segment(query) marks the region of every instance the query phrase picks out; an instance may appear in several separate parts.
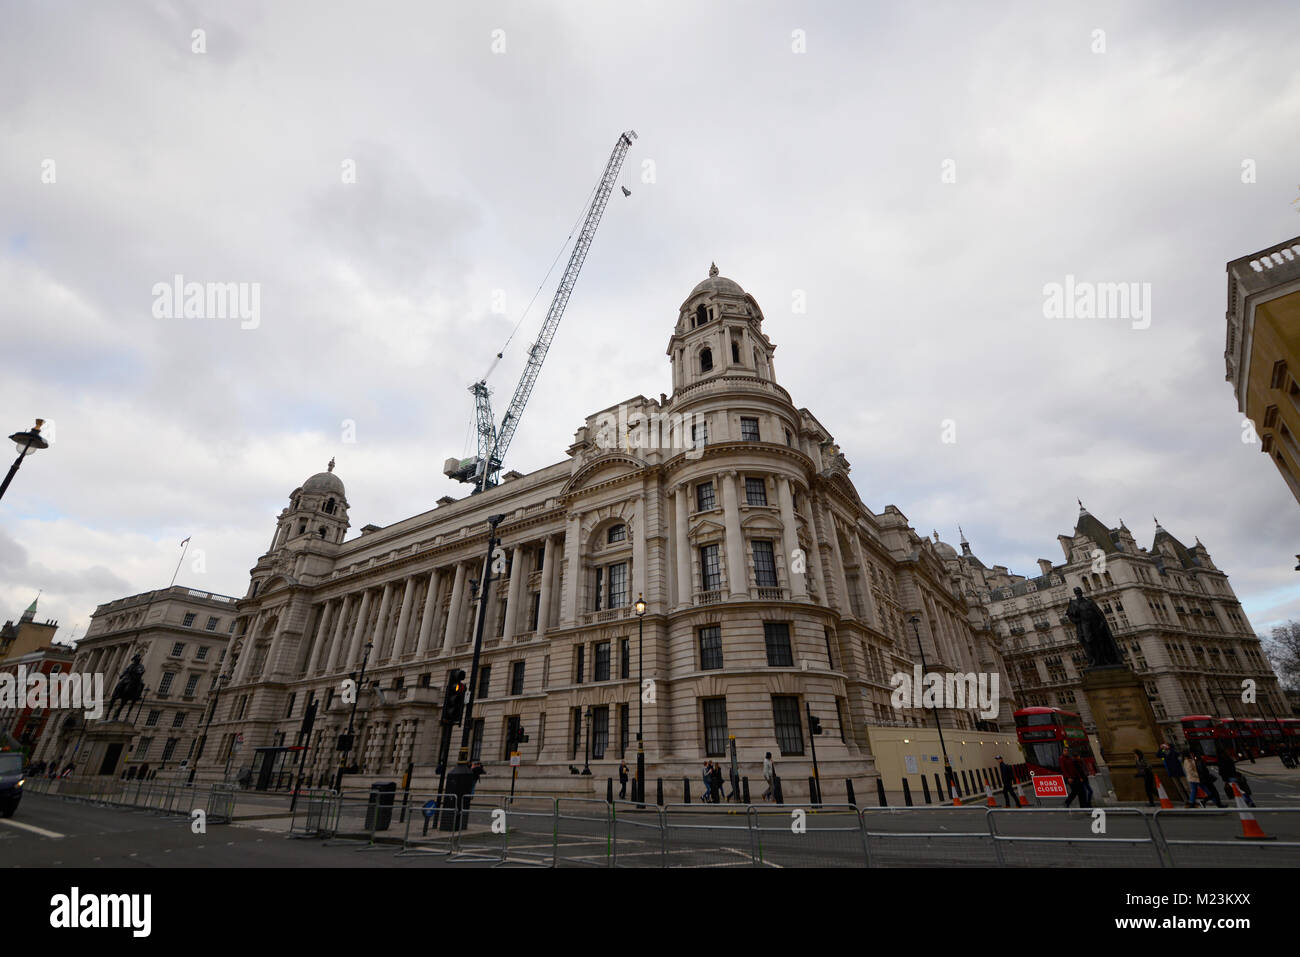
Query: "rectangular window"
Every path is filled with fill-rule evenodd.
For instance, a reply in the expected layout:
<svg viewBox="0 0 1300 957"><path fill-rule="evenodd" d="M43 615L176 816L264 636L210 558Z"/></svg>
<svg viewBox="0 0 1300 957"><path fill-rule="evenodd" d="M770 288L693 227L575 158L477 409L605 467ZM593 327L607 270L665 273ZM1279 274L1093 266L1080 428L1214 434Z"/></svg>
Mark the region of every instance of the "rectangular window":
<svg viewBox="0 0 1300 957"><path fill-rule="evenodd" d="M836 698L835 702L837 718L837 724L839 728L840 739L842 743L846 743L845 729L842 710L841 699Z"/></svg>
<svg viewBox="0 0 1300 957"><path fill-rule="evenodd" d="M620 678L627 679L630 677L630 638L623 638L620 642Z"/></svg>
<svg viewBox="0 0 1300 957"><path fill-rule="evenodd" d="M509 613L508 603L508 599L503 598L500 603L500 609L497 620L495 633L498 638L503 636L508 613Z"/></svg>
<svg viewBox="0 0 1300 957"><path fill-rule="evenodd" d="M517 661L512 664L511 694L515 696L522 695L524 689L525 665L525 661Z"/></svg>
<svg viewBox="0 0 1300 957"><path fill-rule="evenodd" d="M196 651L195 660L201 662L206 660L209 650L209 646L202 646Z"/></svg>
<svg viewBox="0 0 1300 957"><path fill-rule="evenodd" d="M604 577L605 567L596 567L595 573L594 605L592 610L599 611L604 607L603 602L605 592Z"/></svg>
<svg viewBox="0 0 1300 957"><path fill-rule="evenodd" d="M772 699L775 733L782 755L804 755L804 746L798 696L789 696L773 695Z"/></svg>
<svg viewBox="0 0 1300 957"><path fill-rule="evenodd" d="M145 724L146 727L156 727L159 721L162 713L160 710L151 710L148 715Z"/></svg>
<svg viewBox="0 0 1300 957"><path fill-rule="evenodd" d="M778 667L791 667L794 665L788 623L780 622L765 622L764 627L766 651L769 666Z"/></svg>
<svg viewBox="0 0 1300 957"><path fill-rule="evenodd" d="M716 503L713 483L710 481L701 483L696 486L697 507L697 511L706 511L715 508Z"/></svg>
<svg viewBox="0 0 1300 957"><path fill-rule="evenodd" d="M691 426L691 445L696 448L700 448L708 443L708 433L707 420Z"/></svg>
<svg viewBox="0 0 1300 957"><path fill-rule="evenodd" d="M292 716L294 707L296 703L296 692L290 694L288 700L284 718L287 719Z"/></svg>
<svg viewBox="0 0 1300 957"><path fill-rule="evenodd" d="M630 705L622 702L619 706L620 738L620 755L626 754L629 745L630 735Z"/></svg>
<svg viewBox="0 0 1300 957"><path fill-rule="evenodd" d="M197 616L196 613L191 612L185 614L182 623L183 627L191 627Z"/></svg>
<svg viewBox="0 0 1300 957"><path fill-rule="evenodd" d="M517 714L507 717L505 751L501 760L507 760L510 758L512 751L520 750L521 744L518 740L521 733L521 718Z"/></svg>
<svg viewBox="0 0 1300 957"><path fill-rule="evenodd" d="M196 673L192 673L187 680L183 694L186 696L192 696L194 693L198 683L200 675Z"/></svg>
<svg viewBox="0 0 1300 957"><path fill-rule="evenodd" d="M481 666L478 685L476 689L476 695L479 700L490 696L491 665Z"/></svg>
<svg viewBox="0 0 1300 957"><path fill-rule="evenodd" d="M699 631L700 659L700 670L711 670L723 668L723 659L719 625L702 627Z"/></svg>
<svg viewBox="0 0 1300 957"><path fill-rule="evenodd" d="M184 726L187 712L179 711L175 714L172 727L175 728L180 728Z"/></svg>
<svg viewBox="0 0 1300 957"><path fill-rule="evenodd" d="M575 671L575 683L583 683L585 680L585 645L578 645L576 648L575 662L576 666Z"/></svg>
<svg viewBox="0 0 1300 957"><path fill-rule="evenodd" d="M607 705L593 707L593 714L591 732L591 755L593 759L604 759L609 739L609 709Z"/></svg>
<svg viewBox="0 0 1300 957"><path fill-rule="evenodd" d="M166 695L169 691L175 676L175 672L165 672L162 677L158 691L158 695Z"/></svg>
<svg viewBox="0 0 1300 957"><path fill-rule="evenodd" d="M721 586L721 577L719 548L717 544L701 546L700 555L702 582L701 580L702 590L707 591L718 590Z"/></svg>
<svg viewBox="0 0 1300 957"><path fill-rule="evenodd" d="M595 644L594 681L608 681L610 677L610 659L611 647L610 642L606 641Z"/></svg>
<svg viewBox="0 0 1300 957"><path fill-rule="evenodd" d="M474 719L474 725L472 737L470 761L481 761L481 756L485 725L485 719L481 718Z"/></svg>
<svg viewBox="0 0 1300 957"><path fill-rule="evenodd" d="M172 758L172 757L176 747L180 740L176 738L169 738L166 743L161 759L164 763Z"/></svg>
<svg viewBox="0 0 1300 957"><path fill-rule="evenodd" d="M582 709L574 706L571 710L572 741L571 754L571 760L575 760L582 751Z"/></svg>
<svg viewBox="0 0 1300 957"><path fill-rule="evenodd" d="M183 642L175 642L170 653L172 657L181 657L185 646Z"/></svg>
<svg viewBox="0 0 1300 957"><path fill-rule="evenodd" d="M755 579L757 587L777 587L778 583L774 558L773 542L769 540L754 540L751 544L755 570Z"/></svg>
<svg viewBox="0 0 1300 957"><path fill-rule="evenodd" d="M748 505L766 506L768 503L766 493L766 489L765 480L761 478L747 477L745 480L745 485L746 501Z"/></svg>
<svg viewBox="0 0 1300 957"><path fill-rule="evenodd" d="M621 524L610 527L607 532L607 544L613 544L626 541L626 525Z"/></svg>
<svg viewBox="0 0 1300 957"><path fill-rule="evenodd" d="M142 760L147 757L152 743L152 737L141 737L138 742L133 753L134 759L138 761Z"/></svg>
<svg viewBox="0 0 1300 957"><path fill-rule="evenodd" d="M833 671L835 667L832 652L831 637L828 629L824 629L824 634L828 664L828 668Z"/></svg>
<svg viewBox="0 0 1300 957"><path fill-rule="evenodd" d="M726 755L728 738L726 707L725 698L702 698L705 738L705 753L707 757L721 757Z"/></svg>
<svg viewBox="0 0 1300 957"><path fill-rule="evenodd" d="M530 625L529 631L537 631L539 625L540 603L541 594L539 592L531 594L531 606L529 618Z"/></svg>
<svg viewBox="0 0 1300 957"><path fill-rule="evenodd" d="M756 442L760 440L759 431L759 422L757 418L742 417L740 420L742 441L749 442Z"/></svg>
<svg viewBox="0 0 1300 957"><path fill-rule="evenodd" d="M219 619L216 617L209 617L205 630L210 631L214 631L218 628Z"/></svg>
<svg viewBox="0 0 1300 957"><path fill-rule="evenodd" d="M612 609L626 606L628 602L628 579L627 575L628 567L626 562L609 566L608 580L609 584L608 607Z"/></svg>

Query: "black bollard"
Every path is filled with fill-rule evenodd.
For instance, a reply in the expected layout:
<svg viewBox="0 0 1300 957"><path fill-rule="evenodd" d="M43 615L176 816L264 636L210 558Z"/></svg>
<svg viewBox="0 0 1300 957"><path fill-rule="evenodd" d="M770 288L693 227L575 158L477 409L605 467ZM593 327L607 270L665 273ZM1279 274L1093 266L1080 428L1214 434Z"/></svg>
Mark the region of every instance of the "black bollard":
<svg viewBox="0 0 1300 957"><path fill-rule="evenodd" d="M913 802L909 783L906 777L902 780L902 786L905 805L909 807L913 806Z"/></svg>
<svg viewBox="0 0 1300 957"><path fill-rule="evenodd" d="M814 806L820 803L818 794L817 783L814 777L809 776L808 780L809 790L809 803Z"/></svg>
<svg viewBox="0 0 1300 957"><path fill-rule="evenodd" d="M941 782L940 776L938 772L934 772L937 799L941 805L949 796L945 791Z"/></svg>
<svg viewBox="0 0 1300 957"><path fill-rule="evenodd" d="M928 784L928 780L922 774L921 781L923 789L923 795L925 803L928 805L932 803L931 791Z"/></svg>
<svg viewBox="0 0 1300 957"><path fill-rule="evenodd" d="M878 801L878 807L888 807L886 794L883 783L883 778L877 777Z"/></svg>
<svg viewBox="0 0 1300 957"><path fill-rule="evenodd" d="M846 787L847 799L850 806L856 807L856 798L853 783L851 779L846 779Z"/></svg>
<svg viewBox="0 0 1300 957"><path fill-rule="evenodd" d="M613 781L612 777L607 777L607 792L606 797L607 803L613 803Z"/></svg>
<svg viewBox="0 0 1300 957"><path fill-rule="evenodd" d="M656 799L657 806L662 807L664 804L664 795L663 780L661 777L657 779L657 801Z"/></svg>
<svg viewBox="0 0 1300 957"><path fill-rule="evenodd" d="M688 805L691 803L690 786L689 778L683 777L683 785L684 803Z"/></svg>
<svg viewBox="0 0 1300 957"><path fill-rule="evenodd" d="M751 802L748 778L747 776L742 776L742 792L744 804L748 805Z"/></svg>
<svg viewBox="0 0 1300 957"><path fill-rule="evenodd" d="M773 785L774 797L777 804L784 804L780 776L774 773L773 776Z"/></svg>

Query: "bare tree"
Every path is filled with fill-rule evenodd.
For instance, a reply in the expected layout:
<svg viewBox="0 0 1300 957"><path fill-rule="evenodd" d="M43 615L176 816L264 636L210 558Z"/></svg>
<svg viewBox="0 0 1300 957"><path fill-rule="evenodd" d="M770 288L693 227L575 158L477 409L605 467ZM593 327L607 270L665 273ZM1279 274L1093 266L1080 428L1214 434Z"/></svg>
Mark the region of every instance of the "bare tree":
<svg viewBox="0 0 1300 957"><path fill-rule="evenodd" d="M1300 622L1289 620L1286 624L1273 628L1271 638L1261 636L1261 642L1265 653L1272 662L1283 686L1291 689L1300 688Z"/></svg>

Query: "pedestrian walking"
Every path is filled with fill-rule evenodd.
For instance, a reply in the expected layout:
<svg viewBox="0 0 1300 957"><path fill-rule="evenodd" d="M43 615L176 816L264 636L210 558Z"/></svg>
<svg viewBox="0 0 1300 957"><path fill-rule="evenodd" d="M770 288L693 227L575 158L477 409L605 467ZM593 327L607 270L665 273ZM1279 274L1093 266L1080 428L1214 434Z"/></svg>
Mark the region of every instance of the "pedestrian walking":
<svg viewBox="0 0 1300 957"><path fill-rule="evenodd" d="M714 763L712 773L713 803L717 804L722 802L723 778L723 773L720 763Z"/></svg>
<svg viewBox="0 0 1300 957"><path fill-rule="evenodd" d="M1167 743L1161 746L1159 754L1169 780L1172 800L1183 801L1186 797L1183 784L1186 780L1185 773L1177 752Z"/></svg>
<svg viewBox="0 0 1300 957"><path fill-rule="evenodd" d="M620 789L618 798L621 800L625 799L627 785L629 778L629 769L625 760L620 762L619 773Z"/></svg>
<svg viewBox="0 0 1300 957"><path fill-rule="evenodd" d="M774 771L771 752L766 752L762 768L762 774L765 784L765 789L762 796L764 801L770 801L773 796L773 785Z"/></svg>
<svg viewBox="0 0 1300 957"><path fill-rule="evenodd" d="M711 803L712 799L712 761L705 761L702 777L704 786L702 797L702 803Z"/></svg>
<svg viewBox="0 0 1300 957"><path fill-rule="evenodd" d="M733 765L730 770L730 779L731 793L728 799L737 802L741 801L741 781L739 771L737 767Z"/></svg>
<svg viewBox="0 0 1300 957"><path fill-rule="evenodd" d="M1068 744L1063 749L1060 761L1062 773L1069 788L1069 792L1064 807L1070 807L1075 798L1079 798L1080 808L1091 808L1091 802L1085 789L1085 770L1082 762L1071 754Z"/></svg>
<svg viewBox="0 0 1300 957"><path fill-rule="evenodd" d="M1214 783L1215 779L1214 773L1201 755L1196 755L1194 761L1198 781L1209 797L1213 800L1217 807L1221 808L1225 806Z"/></svg>
<svg viewBox="0 0 1300 957"><path fill-rule="evenodd" d="M1014 774L1011 767L1004 762L1003 756L997 754L996 759L1002 786L1002 792L1007 807L1015 807L1019 806L1014 790Z"/></svg>
<svg viewBox="0 0 1300 957"><path fill-rule="evenodd" d="M1136 776L1142 778L1149 806L1156 806L1158 797L1155 774L1141 750L1134 749L1137 771Z"/></svg>
<svg viewBox="0 0 1300 957"><path fill-rule="evenodd" d="M1231 798L1235 796L1230 784L1237 784L1240 789L1247 804L1253 807L1255 804L1246 784L1244 773L1240 771L1228 749L1219 742L1216 753L1218 773L1224 785L1225 796Z"/></svg>

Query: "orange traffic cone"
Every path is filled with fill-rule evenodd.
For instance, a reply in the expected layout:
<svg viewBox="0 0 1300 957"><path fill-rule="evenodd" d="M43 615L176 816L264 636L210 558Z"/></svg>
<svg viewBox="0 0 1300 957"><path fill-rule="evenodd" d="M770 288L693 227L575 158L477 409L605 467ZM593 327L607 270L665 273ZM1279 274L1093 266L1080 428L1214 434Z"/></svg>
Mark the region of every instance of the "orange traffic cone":
<svg viewBox="0 0 1300 957"><path fill-rule="evenodd" d="M1244 794L1236 783L1232 781L1231 786L1236 799L1236 804L1239 811L1243 832L1237 839L1254 840L1273 840L1277 838L1265 834L1246 804Z"/></svg>
<svg viewBox="0 0 1300 957"><path fill-rule="evenodd" d="M987 807L996 807L998 806L994 798L991 786L986 785Z"/></svg>
<svg viewBox="0 0 1300 957"><path fill-rule="evenodd" d="M1019 803L1021 807L1028 807L1029 803L1027 798L1023 791L1019 795Z"/></svg>
<svg viewBox="0 0 1300 957"><path fill-rule="evenodd" d="M1173 805L1158 775L1154 775L1157 783L1158 796L1161 809L1172 809Z"/></svg>
<svg viewBox="0 0 1300 957"><path fill-rule="evenodd" d="M961 807L962 805L961 799L955 786L950 784L951 793L954 807Z"/></svg>

